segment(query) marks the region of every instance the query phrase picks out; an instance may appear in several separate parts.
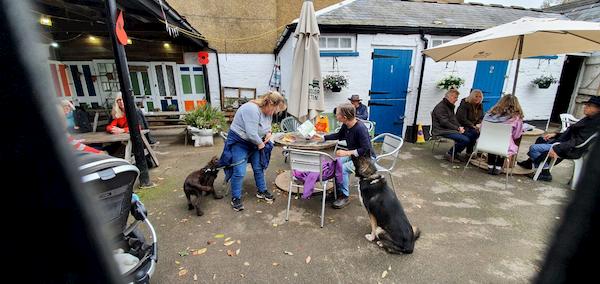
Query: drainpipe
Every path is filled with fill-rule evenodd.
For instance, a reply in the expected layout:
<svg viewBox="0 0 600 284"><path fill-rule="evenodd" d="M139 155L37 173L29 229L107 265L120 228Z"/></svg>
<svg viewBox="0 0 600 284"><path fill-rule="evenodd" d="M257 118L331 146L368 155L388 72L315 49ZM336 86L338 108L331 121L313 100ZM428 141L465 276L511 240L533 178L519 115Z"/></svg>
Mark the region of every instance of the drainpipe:
<svg viewBox="0 0 600 284"><path fill-rule="evenodd" d="M206 47L210 50L213 51L216 55L217 68L218 78L218 85L219 95L219 99L220 101L223 95L221 92L221 87L222 85L220 68L219 57L218 51L215 49L210 47ZM210 102L210 94L209 92L208 99L209 97L208 102ZM207 75L205 75L207 79L208 81L208 79ZM206 68L203 69L206 70ZM205 74L207 74L206 72Z"/></svg>
<svg viewBox="0 0 600 284"><path fill-rule="evenodd" d="M417 97L413 122L413 132L411 136L414 140L415 142L417 135L418 131L417 126L417 121L421 95L424 71L426 59L426 55L422 52L422 59L418 86ZM428 41L424 35L423 31L421 29L420 32L420 37L422 41L424 44L424 49L426 49L428 45Z"/></svg>

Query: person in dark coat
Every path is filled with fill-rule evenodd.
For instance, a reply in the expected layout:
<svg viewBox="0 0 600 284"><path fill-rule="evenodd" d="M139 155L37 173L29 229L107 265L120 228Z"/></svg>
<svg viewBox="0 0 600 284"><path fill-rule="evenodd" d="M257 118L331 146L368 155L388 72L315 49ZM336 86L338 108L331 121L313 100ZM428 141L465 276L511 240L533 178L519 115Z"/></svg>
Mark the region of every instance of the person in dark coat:
<svg viewBox="0 0 600 284"><path fill-rule="evenodd" d="M466 131L464 127L461 126L454 112L455 104L458 99L459 93L457 89L449 89L446 93L441 102L436 105L432 112L432 136L440 136L454 140L455 144L454 159L460 160L464 160L459 154L467 147L472 148L474 145L478 134L474 131ZM452 160L452 147L445 156L447 160Z"/></svg>
<svg viewBox="0 0 600 284"><path fill-rule="evenodd" d="M458 121L460 125L464 128L466 132L471 132L475 140L477 140L479 136L481 124L484 114L482 105L483 95L482 91L478 89L474 89L467 98L462 99L460 104L457 110L456 115ZM471 147L467 146L467 154L472 153L474 144L470 144Z"/></svg>
<svg viewBox="0 0 600 284"><path fill-rule="evenodd" d="M364 120L368 120L369 113L368 112L367 106L361 103L362 99L357 94L353 95L349 98L348 99L355 108L356 110L356 117L359 119Z"/></svg>
<svg viewBox="0 0 600 284"><path fill-rule="evenodd" d="M600 130L600 97L593 95L584 105L584 113L585 117L569 127L562 133L555 133L547 134L537 139L535 144L530 146L528 154L529 158L525 161L517 163L523 167L529 169L540 166L539 163L541 163L545 157L561 159L579 159L585 152L588 147L575 148L584 142L595 133ZM552 177L549 170L549 165L545 164L538 179L544 181L551 181ZM560 143L556 145L552 144Z"/></svg>

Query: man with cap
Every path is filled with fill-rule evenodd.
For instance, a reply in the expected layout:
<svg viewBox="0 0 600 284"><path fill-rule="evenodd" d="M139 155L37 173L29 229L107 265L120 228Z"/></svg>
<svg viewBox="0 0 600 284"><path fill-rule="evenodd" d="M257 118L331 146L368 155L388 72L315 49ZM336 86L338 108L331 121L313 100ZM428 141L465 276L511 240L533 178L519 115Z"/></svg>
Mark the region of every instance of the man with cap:
<svg viewBox="0 0 600 284"><path fill-rule="evenodd" d="M538 179L544 181L551 181L552 177L549 170L549 165L539 165L547 155L551 158L564 159L579 159L585 152L587 147L577 148L575 147L584 142L600 129L600 97L594 96L584 103L584 107L583 111L585 116L576 123L570 126L562 133L551 133L538 138L534 145L530 146L528 154L529 158L525 161L517 163L521 166L531 170L534 166L544 166ZM553 145L555 142L560 144Z"/></svg>
<svg viewBox="0 0 600 284"><path fill-rule="evenodd" d="M348 99L355 108L356 110L356 117L362 120L368 120L368 116L369 116L367 107L363 104L361 103L362 99L356 93L349 98Z"/></svg>

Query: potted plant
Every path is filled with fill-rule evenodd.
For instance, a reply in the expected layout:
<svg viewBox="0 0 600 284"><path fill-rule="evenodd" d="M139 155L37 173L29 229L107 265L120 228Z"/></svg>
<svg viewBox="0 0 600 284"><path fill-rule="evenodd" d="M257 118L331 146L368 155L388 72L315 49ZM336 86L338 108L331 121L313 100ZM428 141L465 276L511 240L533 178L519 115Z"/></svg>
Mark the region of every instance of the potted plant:
<svg viewBox="0 0 600 284"><path fill-rule="evenodd" d="M444 90L448 90L452 88L457 89L465 83L464 79L457 76L452 75L448 75L437 82L438 89L439 88Z"/></svg>
<svg viewBox="0 0 600 284"><path fill-rule="evenodd" d="M226 120L224 115L221 111L206 104L186 114L184 118L185 123L188 125L188 131L192 134L192 138L195 142L194 147L205 146L210 146L214 145L213 135L222 129L226 126Z"/></svg>
<svg viewBox="0 0 600 284"><path fill-rule="evenodd" d="M551 75L545 76L547 75L543 75L537 78L532 81L533 84L539 86L537 87L541 89L545 89L549 88L550 85L554 83L557 83L558 81L556 78Z"/></svg>
<svg viewBox="0 0 600 284"><path fill-rule="evenodd" d="M323 87L332 91L333 92L340 92L342 87L344 87L348 85L348 80L344 75L336 74L328 74L330 75L326 75L323 79Z"/></svg>

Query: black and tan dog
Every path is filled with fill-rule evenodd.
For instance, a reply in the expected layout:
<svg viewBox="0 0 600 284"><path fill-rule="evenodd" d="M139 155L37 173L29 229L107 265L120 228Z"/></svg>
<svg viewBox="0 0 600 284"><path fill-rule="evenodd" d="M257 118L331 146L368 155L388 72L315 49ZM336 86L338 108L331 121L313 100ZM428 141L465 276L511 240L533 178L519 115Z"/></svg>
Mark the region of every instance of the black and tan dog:
<svg viewBox="0 0 600 284"><path fill-rule="evenodd" d="M376 241L378 245L390 253L397 254L402 253L409 254L413 252L416 239L420 237L420 230L410 224L401 204L395 193L387 184L385 178L377 173L377 169L373 163L369 153L365 153L365 155L358 157L352 157L355 168L355 174L359 179L361 200L369 215L371 226L371 233L364 236L368 241Z"/></svg>
<svg viewBox="0 0 600 284"><path fill-rule="evenodd" d="M207 195L212 192L214 199L220 199L224 197L216 193L213 185L219 171L217 167L219 159L215 155L205 167L188 175L185 180L183 188L188 202L188 210L196 209L196 214L201 217L204 213L200 208L200 201L202 194Z"/></svg>

